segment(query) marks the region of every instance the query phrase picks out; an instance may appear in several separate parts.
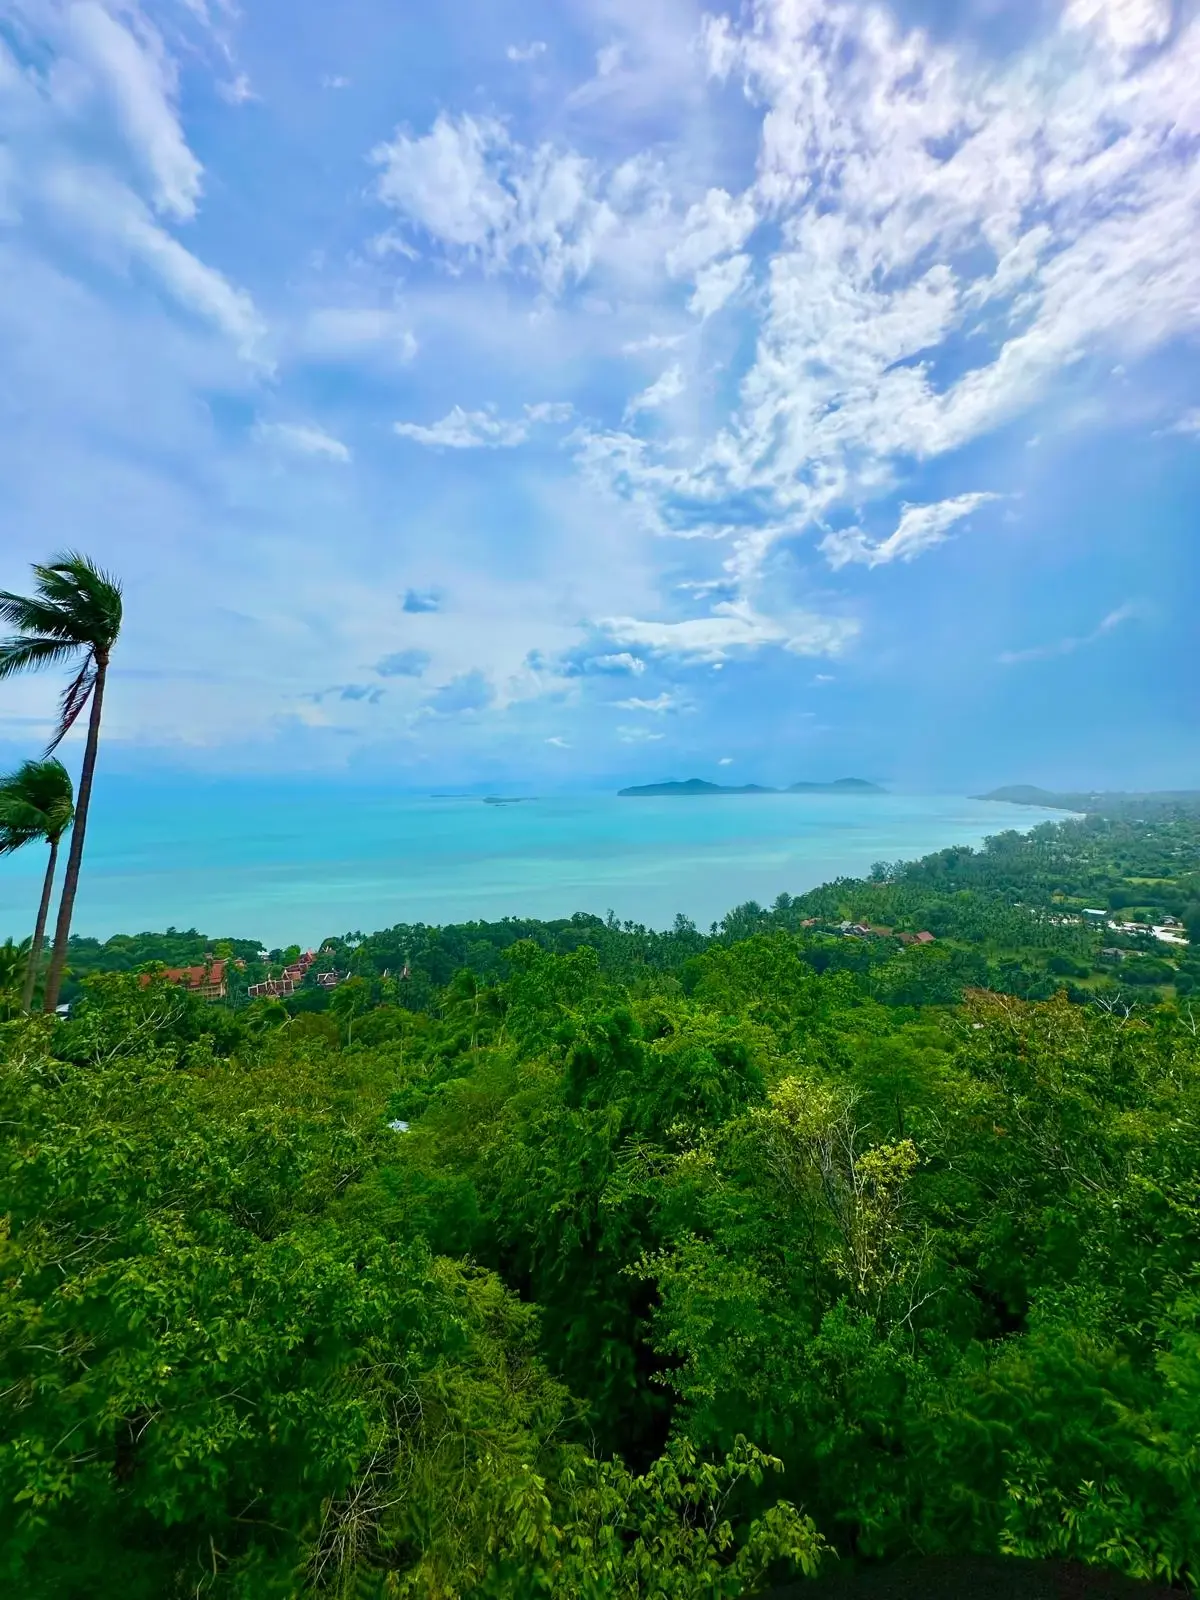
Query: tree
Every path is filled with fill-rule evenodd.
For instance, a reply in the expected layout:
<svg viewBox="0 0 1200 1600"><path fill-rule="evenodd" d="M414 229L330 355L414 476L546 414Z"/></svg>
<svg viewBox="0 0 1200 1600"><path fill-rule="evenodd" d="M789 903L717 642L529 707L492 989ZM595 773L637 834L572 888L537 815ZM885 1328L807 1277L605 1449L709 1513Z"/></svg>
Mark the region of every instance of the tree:
<svg viewBox="0 0 1200 1600"><path fill-rule="evenodd" d="M0 1021L6 1020L15 1011L17 990L22 984L29 957L28 942L15 943L10 936L0 947Z"/></svg>
<svg viewBox="0 0 1200 1600"><path fill-rule="evenodd" d="M37 840L44 840L49 845L49 857L27 962L22 993L22 1009L30 1009L43 947L45 930L61 838L71 825L74 813L73 790L69 773L59 760L52 758L42 761L27 761L13 774L0 782L0 854L9 853Z"/></svg>
<svg viewBox="0 0 1200 1600"><path fill-rule="evenodd" d="M0 681L19 672L68 663L79 667L62 696L57 728L45 754L50 756L90 703L90 712L74 821L43 1004L49 1014L55 1010L64 969L74 903L78 885L98 745L107 668L122 622L121 585L82 554L66 551L46 565L34 565L36 592L31 598L0 590L0 620L17 630L8 638L0 641Z"/></svg>

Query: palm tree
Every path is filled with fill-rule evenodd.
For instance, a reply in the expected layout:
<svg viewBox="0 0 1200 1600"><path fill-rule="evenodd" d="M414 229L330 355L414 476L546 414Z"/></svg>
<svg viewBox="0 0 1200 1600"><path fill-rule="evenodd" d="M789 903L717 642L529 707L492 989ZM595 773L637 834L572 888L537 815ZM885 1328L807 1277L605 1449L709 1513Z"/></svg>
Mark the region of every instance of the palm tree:
<svg viewBox="0 0 1200 1600"><path fill-rule="evenodd" d="M15 998L17 988L22 984L27 967L29 952L27 940L16 945L10 936L0 947L0 1020L7 1020L16 1003Z"/></svg>
<svg viewBox="0 0 1200 1600"><path fill-rule="evenodd" d="M40 761L27 761L15 773L0 781L0 854L9 853L37 840L43 840L49 844L49 859L25 972L21 1008L30 1009L44 942L45 930L61 838L71 825L74 811L72 783L66 768L55 757Z"/></svg>
<svg viewBox="0 0 1200 1600"><path fill-rule="evenodd" d="M90 715L75 809L75 817L42 1007L51 1014L57 1006L79 876L96 759L107 668L122 621L121 585L83 555L67 551L45 566L35 565L36 594L31 598L0 591L0 619L17 631L0 643L0 680L22 671L68 662L80 668L63 694L57 728L45 754L50 756L90 702Z"/></svg>

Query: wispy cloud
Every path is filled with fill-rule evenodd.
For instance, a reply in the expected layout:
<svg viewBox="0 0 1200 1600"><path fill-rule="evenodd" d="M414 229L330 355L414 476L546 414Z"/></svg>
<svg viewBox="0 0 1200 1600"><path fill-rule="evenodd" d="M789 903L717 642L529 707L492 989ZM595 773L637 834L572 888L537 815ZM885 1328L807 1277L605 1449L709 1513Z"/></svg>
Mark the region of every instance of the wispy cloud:
<svg viewBox="0 0 1200 1600"><path fill-rule="evenodd" d="M682 368L677 362L665 370L657 380L640 393L631 398L624 410L627 421L642 412L658 410L682 394L686 386Z"/></svg>
<svg viewBox="0 0 1200 1600"><path fill-rule="evenodd" d="M508 61L516 63L528 63L537 59L546 53L548 47L545 41L535 40L523 45L510 44L505 51Z"/></svg>
<svg viewBox="0 0 1200 1600"><path fill-rule="evenodd" d="M560 736L551 736L546 738L544 742L548 745L563 750L568 750L572 748L571 744L567 740Z"/></svg>
<svg viewBox="0 0 1200 1600"><path fill-rule="evenodd" d="M883 541L873 542L857 527L828 534L821 542L820 547L835 570L851 563L860 563L871 568L898 560L909 562L945 540L954 526L981 506L1001 497L991 492L974 492L960 495L938 503L923 505L904 505L895 531Z"/></svg>
<svg viewBox="0 0 1200 1600"><path fill-rule="evenodd" d="M80 60L90 67L111 99L119 122L134 154L150 173L157 209L186 220L194 216L201 189L202 168L184 137L175 103L176 87L175 73L160 36L144 16L139 16L142 38L136 36L94 0L71 6L67 14L68 37Z"/></svg>
<svg viewBox="0 0 1200 1600"><path fill-rule="evenodd" d="M658 742L664 739L665 735L659 732L652 731L642 726L634 726L622 725L617 727L617 737L621 742L631 744Z"/></svg>
<svg viewBox="0 0 1200 1600"><path fill-rule="evenodd" d="M671 621L656 621L631 618L611 618L600 623L616 640L670 657L715 662L734 654L774 645L796 655L838 654L856 635L859 627L854 620L806 614L791 615L786 621L756 613L747 602L722 602L708 616Z"/></svg>
<svg viewBox="0 0 1200 1600"><path fill-rule="evenodd" d="M427 446L453 449L510 448L523 444L528 437L528 422L502 419L487 411L467 411L456 405L444 418L430 425L402 422L394 423L394 431L399 435Z"/></svg>
<svg viewBox="0 0 1200 1600"><path fill-rule="evenodd" d="M656 697L649 699L634 697L615 702L619 708L628 710L662 714L668 711L678 709L679 701L666 690Z"/></svg>
<svg viewBox="0 0 1200 1600"><path fill-rule="evenodd" d="M281 446L292 453L322 458L348 465L353 458L350 449L344 442L315 425L277 422L260 422L256 429L258 436L267 442Z"/></svg>
<svg viewBox="0 0 1200 1600"><path fill-rule="evenodd" d="M685 342L686 335L680 334L649 334L622 344L621 350L624 355L634 355L660 352L677 348Z"/></svg>
<svg viewBox="0 0 1200 1600"><path fill-rule="evenodd" d="M1123 605L1105 616L1097 626L1088 633L1078 636L1067 636L1048 644L1014 651L1003 652L998 659L1003 665L1013 665L1065 656L1095 644L1128 622L1145 618L1146 608L1136 601Z"/></svg>
<svg viewBox="0 0 1200 1600"><path fill-rule="evenodd" d="M240 73L231 79L218 83L218 92L223 100L234 106L244 105L259 99L245 73Z"/></svg>
<svg viewBox="0 0 1200 1600"><path fill-rule="evenodd" d="M545 401L525 404L521 419L507 419L497 415L493 409L468 411L457 405L440 421L427 425L406 422L393 425L397 434L428 446L454 449L511 448L524 444L529 440L531 427L566 424L574 415L574 405L568 401Z"/></svg>
<svg viewBox="0 0 1200 1600"><path fill-rule="evenodd" d="M340 362L359 360L365 357L385 359L399 365L410 363L417 353L418 343L407 318L398 310L363 307L345 307L329 306L316 309L309 314L297 336L297 348L301 355L327 361Z"/></svg>

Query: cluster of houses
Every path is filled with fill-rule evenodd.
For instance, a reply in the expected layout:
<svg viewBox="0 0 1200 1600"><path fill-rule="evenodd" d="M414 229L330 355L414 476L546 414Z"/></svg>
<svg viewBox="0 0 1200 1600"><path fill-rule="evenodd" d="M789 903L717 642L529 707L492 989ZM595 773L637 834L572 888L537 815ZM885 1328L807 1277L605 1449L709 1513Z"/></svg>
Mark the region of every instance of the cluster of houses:
<svg viewBox="0 0 1200 1600"><path fill-rule="evenodd" d="M184 988L202 999L214 1001L226 999L229 992L229 968L244 972L246 961L206 958L205 963L176 968L167 968L159 975L168 982ZM247 993L252 998L283 998L294 994L304 984L318 955L310 949L284 968L282 975L249 986ZM313 974L314 982L321 988L332 989L349 977L349 972L325 971ZM141 981L143 988L152 982L154 974L142 974ZM321 955L332 955L332 951L325 950Z"/></svg>
<svg viewBox="0 0 1200 1600"><path fill-rule="evenodd" d="M294 994L304 983L317 956L313 950L305 951L295 962L286 966L280 976L249 986L248 993L251 998L283 998ZM331 970L314 974L314 982L321 988L332 989L347 978L350 974ZM333 951L323 951L322 955L330 955Z"/></svg>
<svg viewBox="0 0 1200 1600"><path fill-rule="evenodd" d="M1114 919L1107 910L1098 908L1082 908L1082 917L1116 932L1132 935L1146 935L1164 943L1186 946L1189 942L1182 919L1170 915L1164 916L1161 923L1152 925L1136 922L1125 922Z"/></svg>
<svg viewBox="0 0 1200 1600"><path fill-rule="evenodd" d="M917 944L926 945L935 942L935 936L927 931L916 932L898 931L888 927L857 923L846 920L833 924L823 924L820 918L808 918L801 923L801 927L849 937L879 937L894 938L903 944Z"/></svg>

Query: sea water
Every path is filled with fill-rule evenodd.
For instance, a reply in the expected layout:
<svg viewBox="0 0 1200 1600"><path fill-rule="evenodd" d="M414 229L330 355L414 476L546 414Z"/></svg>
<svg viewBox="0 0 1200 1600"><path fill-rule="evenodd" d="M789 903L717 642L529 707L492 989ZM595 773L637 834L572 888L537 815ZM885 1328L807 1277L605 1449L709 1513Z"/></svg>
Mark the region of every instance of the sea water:
<svg viewBox="0 0 1200 1600"><path fill-rule="evenodd" d="M782 892L796 894L839 875L865 875L875 861L912 858L1009 828L1026 828L1063 814L942 795L774 795L633 799L610 795L541 797L496 806L477 797L438 797L298 784L144 785L113 779L96 786L74 931L103 938L115 933L195 927L209 935L257 938L270 947L407 922L443 923L510 916L552 918L584 911L663 928L681 912L704 928L747 899L769 904ZM0 861L0 936L24 937L32 926L44 859L31 847Z"/></svg>

